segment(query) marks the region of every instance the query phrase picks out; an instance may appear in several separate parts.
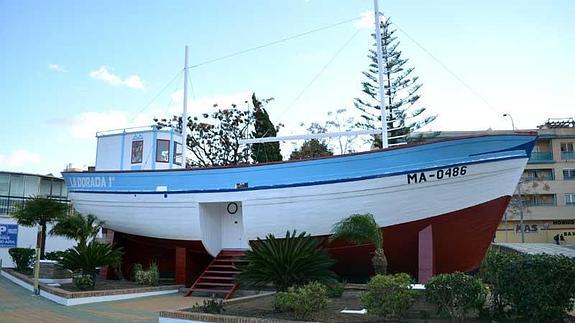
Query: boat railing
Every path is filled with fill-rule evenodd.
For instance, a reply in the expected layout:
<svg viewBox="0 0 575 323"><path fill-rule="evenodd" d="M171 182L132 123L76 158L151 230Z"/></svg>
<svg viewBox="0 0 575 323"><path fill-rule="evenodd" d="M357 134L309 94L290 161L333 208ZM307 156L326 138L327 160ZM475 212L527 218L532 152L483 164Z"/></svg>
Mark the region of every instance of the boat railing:
<svg viewBox="0 0 575 323"><path fill-rule="evenodd" d="M168 126L164 126L160 127L156 125L150 125L148 126L144 126L124 128L115 129L100 131L96 133L96 137L100 137L121 134L136 133L140 132L155 131L153 130L160 131L175 131L180 132L176 129Z"/></svg>

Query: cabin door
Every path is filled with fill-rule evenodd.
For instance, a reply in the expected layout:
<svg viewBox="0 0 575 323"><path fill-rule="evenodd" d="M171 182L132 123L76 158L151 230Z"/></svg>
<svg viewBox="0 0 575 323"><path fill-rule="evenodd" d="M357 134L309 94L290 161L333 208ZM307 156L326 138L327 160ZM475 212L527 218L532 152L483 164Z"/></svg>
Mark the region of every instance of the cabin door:
<svg viewBox="0 0 575 323"><path fill-rule="evenodd" d="M247 243L245 240L243 222L242 202L229 202L225 204L225 208L223 213L221 216L221 241L222 249L243 249L247 248Z"/></svg>

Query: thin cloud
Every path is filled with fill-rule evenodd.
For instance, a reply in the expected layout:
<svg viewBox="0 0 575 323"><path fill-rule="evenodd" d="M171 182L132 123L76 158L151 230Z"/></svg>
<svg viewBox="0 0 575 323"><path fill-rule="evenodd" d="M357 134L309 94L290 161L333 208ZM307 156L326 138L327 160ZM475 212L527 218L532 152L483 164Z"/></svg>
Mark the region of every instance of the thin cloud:
<svg viewBox="0 0 575 323"><path fill-rule="evenodd" d="M136 74L130 75L124 78L118 75L114 74L109 70L107 66L103 65L98 68L98 69L93 71L88 74L93 79L100 80L114 86L124 86L135 89L144 89L144 83L140 76Z"/></svg>
<svg viewBox="0 0 575 323"><path fill-rule="evenodd" d="M55 126L67 128L72 137L82 139L94 139L97 132L115 129L121 129L135 127L148 126L154 124L153 118L170 118L174 115L180 115L182 112L183 98L183 90L177 90L170 95L171 101L168 106L154 107L138 113L131 112L121 109L117 109L105 111L94 111L84 112L72 117L58 118L47 120L48 124ZM190 116L196 116L205 113L213 112L219 109L231 108L232 104L236 104L239 109L246 109L247 105L246 101L250 102L251 92L245 91L234 94L201 98L194 100L190 100L188 106L188 112Z"/></svg>
<svg viewBox="0 0 575 323"><path fill-rule="evenodd" d="M374 11L366 11L361 14L361 15L359 20L354 24L355 28L360 29L374 29L375 22ZM381 12L380 15L380 21L382 21L386 18L384 16Z"/></svg>
<svg viewBox="0 0 575 323"><path fill-rule="evenodd" d="M23 149L19 149L7 154L0 154L0 167L4 169L21 169L26 167L32 164L36 164L40 163L40 157L36 154Z"/></svg>
<svg viewBox="0 0 575 323"><path fill-rule="evenodd" d="M65 66L58 64L48 64L48 69L54 72L63 73L67 72L67 70Z"/></svg>

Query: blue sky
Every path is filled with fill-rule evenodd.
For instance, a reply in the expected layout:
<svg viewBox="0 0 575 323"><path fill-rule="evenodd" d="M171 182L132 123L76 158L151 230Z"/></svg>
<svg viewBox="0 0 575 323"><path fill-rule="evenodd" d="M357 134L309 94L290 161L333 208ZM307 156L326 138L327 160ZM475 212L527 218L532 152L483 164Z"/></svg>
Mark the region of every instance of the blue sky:
<svg viewBox="0 0 575 323"><path fill-rule="evenodd" d="M95 156L94 131L151 123L151 117L181 111L182 77L168 83L182 69L184 44L190 45L190 63L194 64L320 27L358 17L356 21L263 49L191 69L193 88L191 109L196 112L209 111L212 104L241 103L250 92L276 99L267 107L273 120L286 124L282 134L301 133L300 122L322 121L328 112L341 108L353 109L352 101L360 92L361 72L367 67L371 28L362 28L358 19L372 8L372 0L211 1L31 1L0 0L0 110L4 122L0 135L0 170L46 173L59 173L68 162L80 167L93 164ZM517 128L532 128L551 117L574 117L571 95L575 66L570 57L575 50L575 24L571 18L575 12L575 2L567 0L456 1L390 0L380 2L380 8L400 29L401 49L423 84L421 104L439 118L427 129L452 130L506 129L510 122L500 116L505 112L513 114ZM305 88L350 38L350 42L309 88ZM463 81L464 85L445 69L442 64Z"/></svg>

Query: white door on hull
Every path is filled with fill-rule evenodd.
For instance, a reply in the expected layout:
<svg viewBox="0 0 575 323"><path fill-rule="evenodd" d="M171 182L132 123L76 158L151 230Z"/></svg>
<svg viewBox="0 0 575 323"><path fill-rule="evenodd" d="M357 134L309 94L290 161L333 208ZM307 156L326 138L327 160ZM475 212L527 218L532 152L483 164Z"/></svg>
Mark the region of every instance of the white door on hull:
<svg viewBox="0 0 575 323"><path fill-rule="evenodd" d="M243 249L247 245L244 240L244 235L242 211L242 207L241 202L229 202L226 206L225 212L222 216L221 221L221 227L222 249L236 249L238 248Z"/></svg>

